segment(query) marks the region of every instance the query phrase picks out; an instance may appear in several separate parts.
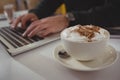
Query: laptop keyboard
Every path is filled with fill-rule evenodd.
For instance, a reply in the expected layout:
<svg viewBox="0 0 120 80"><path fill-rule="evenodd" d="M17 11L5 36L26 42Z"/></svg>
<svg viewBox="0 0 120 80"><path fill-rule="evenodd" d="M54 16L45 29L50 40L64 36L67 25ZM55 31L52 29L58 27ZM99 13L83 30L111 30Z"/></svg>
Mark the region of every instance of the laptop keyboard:
<svg viewBox="0 0 120 80"><path fill-rule="evenodd" d="M0 30L0 39L3 44L7 49L8 51L11 55L15 55L26 51L42 45L55 40L59 39L59 34L53 35L55 36L46 37L46 38L35 36L31 38L23 37L21 36L22 34L25 30L21 29L22 28L18 28L15 30L9 28L11 27L2 27Z"/></svg>

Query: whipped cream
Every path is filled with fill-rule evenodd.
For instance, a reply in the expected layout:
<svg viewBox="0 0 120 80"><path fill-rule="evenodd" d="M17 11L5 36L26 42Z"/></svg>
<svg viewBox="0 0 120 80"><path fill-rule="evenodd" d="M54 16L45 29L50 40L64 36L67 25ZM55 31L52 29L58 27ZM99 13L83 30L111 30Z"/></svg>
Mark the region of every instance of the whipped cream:
<svg viewBox="0 0 120 80"><path fill-rule="evenodd" d="M80 25L76 25L71 27L65 29L65 30L62 31L61 36L63 38L71 41L80 42L87 42L98 41L102 40L106 38L106 32L108 32L104 29L100 27L92 25L86 25L82 26Z"/></svg>

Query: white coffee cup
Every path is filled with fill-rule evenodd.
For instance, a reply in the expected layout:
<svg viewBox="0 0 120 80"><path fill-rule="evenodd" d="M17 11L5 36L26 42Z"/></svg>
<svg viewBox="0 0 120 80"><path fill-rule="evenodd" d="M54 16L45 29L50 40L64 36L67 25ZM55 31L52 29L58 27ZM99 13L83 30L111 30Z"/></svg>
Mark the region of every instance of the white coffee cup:
<svg viewBox="0 0 120 80"><path fill-rule="evenodd" d="M102 28L100 28L104 30L104 35L106 36L102 39L89 42L90 41L86 42L88 41L80 41L74 40L76 36L73 37L73 36L69 34L70 33L66 31L68 30L69 32L70 28L67 28L61 32L61 40L64 48L70 56L76 59L77 60L85 61L92 60L101 55L105 52L106 48L106 47L108 44L108 42L110 35L108 31ZM72 39L68 39L69 36L72 36ZM72 26L75 27L77 26ZM87 26L89 26L88 24ZM66 36L67 34L67 38Z"/></svg>

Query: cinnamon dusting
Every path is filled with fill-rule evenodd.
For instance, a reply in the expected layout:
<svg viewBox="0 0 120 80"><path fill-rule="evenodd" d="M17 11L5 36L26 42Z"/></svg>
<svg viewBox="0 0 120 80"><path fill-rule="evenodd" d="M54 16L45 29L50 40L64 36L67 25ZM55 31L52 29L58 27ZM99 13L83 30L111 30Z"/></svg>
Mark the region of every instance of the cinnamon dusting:
<svg viewBox="0 0 120 80"><path fill-rule="evenodd" d="M100 28L100 27L92 25L85 25L83 26L79 25L78 24L79 28L74 30L76 32L77 32L82 36L84 36L88 38L89 39L88 42L89 42L93 41L91 40L94 36L95 38L95 32L99 33L101 32L99 32ZM89 28L89 26L90 26L90 27Z"/></svg>

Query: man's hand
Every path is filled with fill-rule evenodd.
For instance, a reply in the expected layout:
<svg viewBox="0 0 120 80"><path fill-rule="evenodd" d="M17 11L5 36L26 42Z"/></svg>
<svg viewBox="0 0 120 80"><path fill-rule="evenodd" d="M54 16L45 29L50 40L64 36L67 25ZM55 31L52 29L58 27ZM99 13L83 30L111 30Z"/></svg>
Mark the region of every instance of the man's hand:
<svg viewBox="0 0 120 80"><path fill-rule="evenodd" d="M52 33L56 33L61 31L69 25L69 22L67 18L63 15L56 15L58 16L53 16L41 19L33 22L27 29L23 34L23 36L32 37L35 35L37 35L43 37L44 37Z"/></svg>
<svg viewBox="0 0 120 80"><path fill-rule="evenodd" d="M19 23L21 23L21 28L23 28L23 30L26 26L26 24L28 21L32 22L36 20L38 20L38 18L35 14L31 13L30 13L23 15L13 20L12 20L10 24L11 24L11 28L16 28Z"/></svg>

